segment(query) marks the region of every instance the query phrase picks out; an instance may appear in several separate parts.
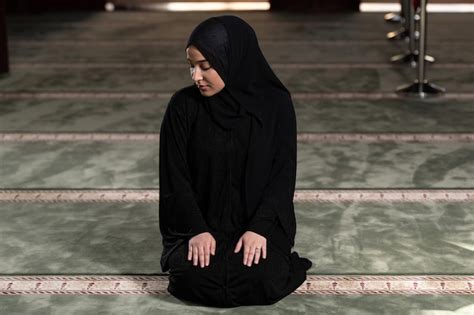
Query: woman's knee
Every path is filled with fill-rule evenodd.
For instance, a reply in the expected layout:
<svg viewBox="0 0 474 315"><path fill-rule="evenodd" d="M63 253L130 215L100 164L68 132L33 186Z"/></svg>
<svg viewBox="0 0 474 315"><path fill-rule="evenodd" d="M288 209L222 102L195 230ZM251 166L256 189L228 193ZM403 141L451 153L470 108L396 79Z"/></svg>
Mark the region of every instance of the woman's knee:
<svg viewBox="0 0 474 315"><path fill-rule="evenodd" d="M170 269L170 277L176 281L178 281L183 284L187 284L189 286L197 286L205 281L210 278L209 269L198 267L200 266L195 266L191 264L183 264Z"/></svg>
<svg viewBox="0 0 474 315"><path fill-rule="evenodd" d="M211 270L207 267L203 268L191 265L189 268L185 268L170 270L168 291L177 298L185 300L202 305L221 307L228 307L222 287L221 279L222 277Z"/></svg>

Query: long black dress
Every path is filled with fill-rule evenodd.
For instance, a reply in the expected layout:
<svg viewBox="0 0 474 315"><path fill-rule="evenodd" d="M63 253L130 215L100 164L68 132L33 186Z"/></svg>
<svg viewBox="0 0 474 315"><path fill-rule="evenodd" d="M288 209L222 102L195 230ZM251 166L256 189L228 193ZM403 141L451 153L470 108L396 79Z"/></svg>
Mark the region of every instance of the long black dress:
<svg viewBox="0 0 474 315"><path fill-rule="evenodd" d="M310 268L311 262L305 258L300 258L296 252L291 253L292 246L279 220L274 218L268 219L262 218L249 224L251 218L245 206L243 184L250 130L255 122L253 117L241 107L239 111L238 123L234 129L224 130L212 120L210 109L205 104L196 101L201 97L196 87L190 86L179 91L173 96L162 122L160 142L160 227L162 231L171 231L175 238L171 240L169 232L164 240L164 249L161 263L163 271L170 270L168 291L177 298L203 305L221 307L233 307L243 305L273 304L289 294L306 280L306 270ZM259 263L249 267L243 264L243 246L238 254L233 252L240 236L247 230L252 230L267 238L267 259L260 258ZM209 266L202 268L187 260L188 250L188 240L193 236L206 231L210 232L216 240L216 255L211 257ZM194 191L193 197L180 194L179 198L167 193L180 188L180 184L186 190L186 185ZM175 216L164 215L161 211L161 207L166 207L169 211L174 205L176 210ZM184 202L187 206L186 213L179 214ZM189 212L194 199L196 207L194 212ZM178 153L184 153L185 159L177 159ZM222 108L232 112L235 108Z"/></svg>

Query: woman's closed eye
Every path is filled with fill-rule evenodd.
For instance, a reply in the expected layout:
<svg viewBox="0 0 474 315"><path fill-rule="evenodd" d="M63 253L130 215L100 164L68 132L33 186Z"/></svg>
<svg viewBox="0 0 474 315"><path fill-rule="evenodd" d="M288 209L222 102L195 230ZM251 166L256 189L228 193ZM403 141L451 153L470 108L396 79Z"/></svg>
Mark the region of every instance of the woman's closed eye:
<svg viewBox="0 0 474 315"><path fill-rule="evenodd" d="M201 68L201 70L205 71L210 69L213 67L210 67L206 68ZM192 71L195 67L194 66L190 66L190 68Z"/></svg>
<svg viewBox="0 0 474 315"><path fill-rule="evenodd" d="M203 68L202 66L201 69L201 70L205 71L211 69L212 67L208 64L204 64ZM188 64L190 68L190 69L194 69L196 67L192 65L188 63Z"/></svg>
<svg viewBox="0 0 474 315"><path fill-rule="evenodd" d="M204 71L211 69L213 67L210 67L206 68L200 68ZM190 66L190 69L194 69L194 66Z"/></svg>

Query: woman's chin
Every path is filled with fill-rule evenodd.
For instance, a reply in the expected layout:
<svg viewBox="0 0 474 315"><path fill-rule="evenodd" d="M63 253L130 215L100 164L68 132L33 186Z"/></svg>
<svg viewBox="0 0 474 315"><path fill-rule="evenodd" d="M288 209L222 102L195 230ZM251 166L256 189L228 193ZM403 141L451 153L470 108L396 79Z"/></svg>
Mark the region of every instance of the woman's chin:
<svg viewBox="0 0 474 315"><path fill-rule="evenodd" d="M208 90L204 91L200 89L200 91L201 95L205 96L209 96L208 97L213 95L214 94L213 92Z"/></svg>

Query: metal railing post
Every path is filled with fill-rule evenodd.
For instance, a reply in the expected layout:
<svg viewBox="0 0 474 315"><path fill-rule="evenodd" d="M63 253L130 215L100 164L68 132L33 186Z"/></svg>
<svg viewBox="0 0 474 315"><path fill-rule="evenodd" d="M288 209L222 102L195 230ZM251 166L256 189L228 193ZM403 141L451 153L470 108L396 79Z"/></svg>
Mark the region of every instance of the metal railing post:
<svg viewBox="0 0 474 315"><path fill-rule="evenodd" d="M384 20L387 22L392 23L404 23L405 16L403 14L403 7L399 13L393 13L395 12L385 14L384 16ZM402 0L400 0L400 4L402 7Z"/></svg>
<svg viewBox="0 0 474 315"><path fill-rule="evenodd" d="M397 92L409 96L414 96L418 97L423 98L430 96L435 96L445 92L445 89L428 82L425 77L426 77L426 72L425 68L426 64L426 55L427 33L427 14L426 10L427 4L427 0L421 0L420 25L420 34L418 55L417 70L417 79L415 79L414 83L397 88Z"/></svg>
<svg viewBox="0 0 474 315"><path fill-rule="evenodd" d="M398 40L406 38L408 35L408 29L407 25L409 18L408 14L407 13L408 6L410 5L410 0L402 0L400 1L401 7L401 14L403 18L403 25L400 29L387 33L386 37L390 40Z"/></svg>

